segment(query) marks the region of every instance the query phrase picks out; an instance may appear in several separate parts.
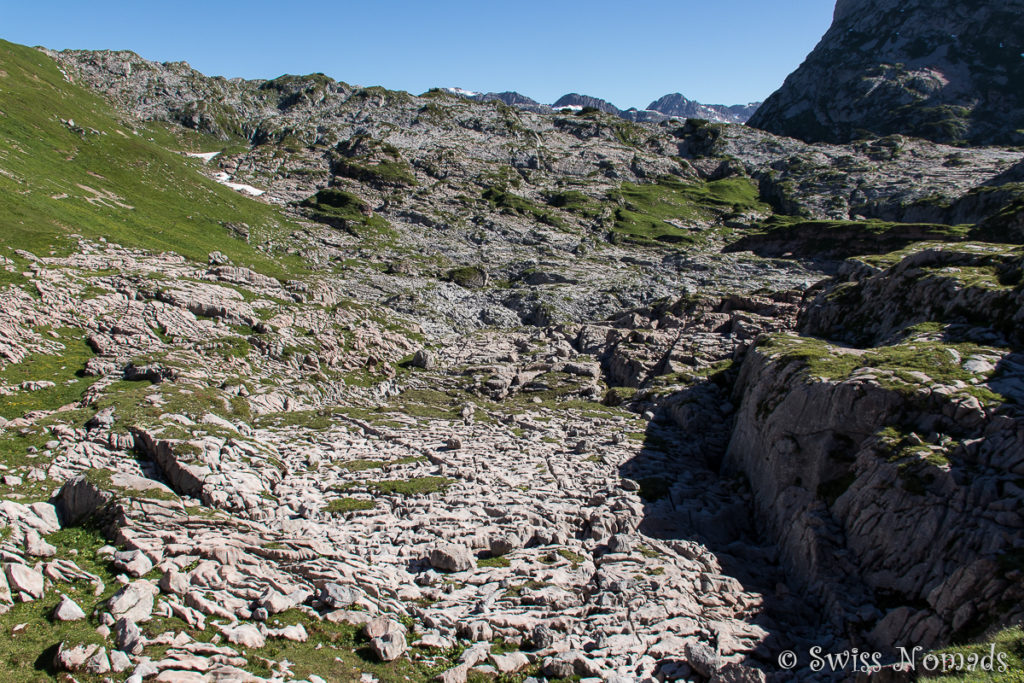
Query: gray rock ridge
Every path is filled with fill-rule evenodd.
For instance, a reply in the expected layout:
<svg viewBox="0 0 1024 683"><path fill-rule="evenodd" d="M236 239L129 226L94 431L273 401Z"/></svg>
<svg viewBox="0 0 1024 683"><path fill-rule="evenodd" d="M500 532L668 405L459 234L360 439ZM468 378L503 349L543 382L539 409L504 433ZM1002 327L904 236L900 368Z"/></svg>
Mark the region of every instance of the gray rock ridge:
<svg viewBox="0 0 1024 683"><path fill-rule="evenodd" d="M481 175L506 162L527 178L526 198L543 203L544 193L554 193L560 178L595 179L589 196L598 197L622 181L649 182L665 173L714 178L743 173L758 181L760 194L780 212L820 219L873 219L964 224L998 212L1019 194L1010 168L1020 163L1019 149L948 147L899 136L844 145L810 145L743 126L718 124L636 123L632 136L646 143L627 145L613 119L596 120L504 108L502 102L478 103L446 94L417 98L380 89L356 89L317 75L248 82L208 78L180 63L164 65L148 62L131 53L64 52L54 56L139 118L176 121L200 130L213 130L203 121L215 119L256 144L249 152L215 160L221 171L269 188L269 200L281 204L305 200L330 182L355 193L402 232L403 225L462 229L436 217L464 211L455 191L424 195L425 207L388 207L384 185L377 191L349 176L363 161L348 162L341 176L333 147L355 136L366 136L397 149L418 184L478 182ZM511 225L508 216L481 221L462 239L476 241L499 225L518 234L499 241L533 241L537 226ZM293 151L303 173L282 173L278 162L265 153L288 135L303 143ZM431 241L456 261L468 258L472 249L461 240ZM503 261L525 257L496 248L491 238L491 257ZM575 250L557 230L547 239ZM167 94L159 99L146 96L153 87ZM460 153L455 158L447 145L457 142ZM667 163L674 153L688 164ZM581 222L580 228L596 229L595 221ZM184 111L201 113L183 120ZM1007 188L993 193L994 182ZM609 315L609 309L588 314Z"/></svg>
<svg viewBox="0 0 1024 683"><path fill-rule="evenodd" d="M751 126L810 141L844 142L871 135L903 134L947 143L996 144L1021 144L1024 138L1018 129L1024 107L1024 45L1021 41L1024 6L1019 2L895 2L888 0L839 0L832 26L804 62L747 122Z"/></svg>

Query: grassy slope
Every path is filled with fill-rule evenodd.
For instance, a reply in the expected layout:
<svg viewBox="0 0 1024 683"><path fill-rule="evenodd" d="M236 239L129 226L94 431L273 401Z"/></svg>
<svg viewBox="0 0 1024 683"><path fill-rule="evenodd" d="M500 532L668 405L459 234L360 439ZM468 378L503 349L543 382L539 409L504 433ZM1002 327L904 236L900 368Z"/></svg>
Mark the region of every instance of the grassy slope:
<svg viewBox="0 0 1024 683"><path fill-rule="evenodd" d="M235 262L271 275L283 276L302 269L300 261L274 258L231 236L224 222L244 222L251 227L253 244L267 241L291 228L276 208L248 198L203 176L199 171L202 162L182 156L173 147L205 145L205 149L220 149L224 143L195 136L188 142L156 124L143 125L121 120L103 99L66 80L54 60L36 50L0 40L0 253L9 256L12 249L23 249L42 255L68 248L68 235L77 234L156 251L173 251L194 260L205 261L208 253L219 249Z"/></svg>

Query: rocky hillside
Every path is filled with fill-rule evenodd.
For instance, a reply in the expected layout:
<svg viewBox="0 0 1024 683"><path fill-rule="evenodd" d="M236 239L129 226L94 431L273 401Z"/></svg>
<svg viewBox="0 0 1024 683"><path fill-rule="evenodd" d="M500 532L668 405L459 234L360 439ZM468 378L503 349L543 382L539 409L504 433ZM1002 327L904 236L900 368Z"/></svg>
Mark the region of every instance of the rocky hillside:
<svg viewBox="0 0 1024 683"><path fill-rule="evenodd" d="M750 119L750 126L809 141L841 143L865 137L898 133L948 143L1024 145L1024 3L1018 0L980 2L864 0L840 0L836 6L833 24L807 59Z"/></svg>
<svg viewBox="0 0 1024 683"><path fill-rule="evenodd" d="M0 308L0 671L16 680L302 681L405 680L816 681L853 675L810 668L811 647L877 649L889 664L894 644L979 651L993 638L1019 674L1024 521L1020 519L1023 417L1021 151L1009 147L960 148L894 136L843 145L813 145L746 127L695 120L640 124L601 111L543 112L433 91L418 97L379 88L357 88L318 74L254 82L208 77L181 63L152 64L129 52L48 52L0 42ZM800 656L792 671L778 668L786 649Z"/></svg>

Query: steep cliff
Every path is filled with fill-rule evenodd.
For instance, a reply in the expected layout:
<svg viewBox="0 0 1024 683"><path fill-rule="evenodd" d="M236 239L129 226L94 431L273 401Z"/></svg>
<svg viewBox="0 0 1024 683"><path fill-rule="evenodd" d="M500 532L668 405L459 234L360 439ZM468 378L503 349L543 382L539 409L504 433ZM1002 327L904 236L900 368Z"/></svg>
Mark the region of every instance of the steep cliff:
<svg viewBox="0 0 1024 683"><path fill-rule="evenodd" d="M725 468L744 473L765 526L779 542L785 567L824 602L832 619L858 631L877 648L891 648L910 642L927 647L969 636L995 624L1019 621L1024 590L1018 549L1024 536L1024 520L1019 513L1023 491L1018 485L1024 470L1024 366L1021 362L1019 324L1012 320L1021 302L1020 251L977 244L914 247L904 253L851 260L807 302L800 324L802 332L843 341L830 343L815 337L785 334L763 337L744 363L734 395L740 403Z"/></svg>

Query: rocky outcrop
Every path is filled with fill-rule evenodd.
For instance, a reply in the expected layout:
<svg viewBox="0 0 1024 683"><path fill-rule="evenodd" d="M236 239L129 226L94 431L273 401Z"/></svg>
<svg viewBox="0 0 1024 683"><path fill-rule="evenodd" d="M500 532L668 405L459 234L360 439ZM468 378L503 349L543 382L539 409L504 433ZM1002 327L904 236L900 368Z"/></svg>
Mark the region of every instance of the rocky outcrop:
<svg viewBox="0 0 1024 683"><path fill-rule="evenodd" d="M953 1L838 0L831 28L803 63L748 121L750 126L809 141L844 142L871 135L903 134L943 142L968 142L974 144L1021 144L1024 140L1018 124L1024 114L1024 42L1024 4L1019 0L964 3Z"/></svg>
<svg viewBox="0 0 1024 683"><path fill-rule="evenodd" d="M1022 617L1019 608L1000 601L1007 595L1024 595L1021 573L1006 565L1024 536L1024 520L1017 514L1024 491L1008 484L1024 470L1024 447L1019 416L984 409L975 401L937 386L923 386L907 400L906 390L887 389L877 370L857 372L835 380L815 377L799 354L777 354L757 349L747 358L736 388L743 396L725 463L747 475L763 522L779 540L787 568L826 603L834 621L858 628L878 647L891 648L907 641L933 647L969 630L999 621L1012 622Z"/></svg>
<svg viewBox="0 0 1024 683"><path fill-rule="evenodd" d="M809 336L777 335L765 338L746 356L733 397L740 404L726 458L727 470L742 472L749 481L762 522L779 542L787 568L824 602L835 621L858 629L880 649L911 641L930 647L992 625L1020 620L1016 596L1024 593L1018 548L1024 539L1024 519L1018 514L1024 493L1016 483L1024 468L1024 367L1017 316L1020 308L1019 248L965 242L958 245L918 245L894 256L851 259L809 295L800 317L800 331L842 341L831 344Z"/></svg>
<svg viewBox="0 0 1024 683"><path fill-rule="evenodd" d="M906 257L892 264L872 264L860 259L852 259L841 266L834 280L824 282L809 302L801 318L801 329L806 333L864 346L872 346L900 335L913 326L927 322L955 325L957 337L998 346L1019 349L1024 347L1024 293L1021 286L1022 253L993 245L966 243L962 244L912 248Z"/></svg>

